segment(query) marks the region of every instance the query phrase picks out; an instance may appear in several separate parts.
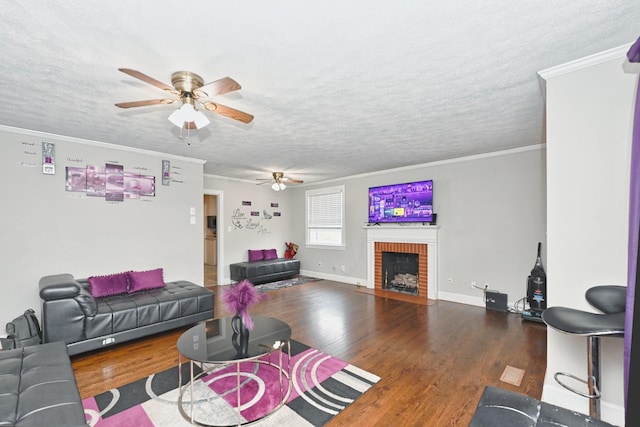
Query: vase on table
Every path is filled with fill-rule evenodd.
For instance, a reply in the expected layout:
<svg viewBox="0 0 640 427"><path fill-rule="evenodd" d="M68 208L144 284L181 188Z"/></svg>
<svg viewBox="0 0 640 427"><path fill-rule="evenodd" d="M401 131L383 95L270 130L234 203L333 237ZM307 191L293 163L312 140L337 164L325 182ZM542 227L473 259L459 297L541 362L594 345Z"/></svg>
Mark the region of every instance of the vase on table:
<svg viewBox="0 0 640 427"><path fill-rule="evenodd" d="M231 318L231 327L233 331L232 339L232 343L237 352L238 357L248 357L249 331L242 316L239 312Z"/></svg>

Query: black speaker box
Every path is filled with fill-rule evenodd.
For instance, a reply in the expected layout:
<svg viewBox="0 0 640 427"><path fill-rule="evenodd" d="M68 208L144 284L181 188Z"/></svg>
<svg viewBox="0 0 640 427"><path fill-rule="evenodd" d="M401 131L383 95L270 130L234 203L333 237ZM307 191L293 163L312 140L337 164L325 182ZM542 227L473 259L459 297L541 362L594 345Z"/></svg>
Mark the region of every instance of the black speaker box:
<svg viewBox="0 0 640 427"><path fill-rule="evenodd" d="M485 294L486 309L497 311L508 312L507 303L507 294L505 294L498 292L491 291L487 291Z"/></svg>

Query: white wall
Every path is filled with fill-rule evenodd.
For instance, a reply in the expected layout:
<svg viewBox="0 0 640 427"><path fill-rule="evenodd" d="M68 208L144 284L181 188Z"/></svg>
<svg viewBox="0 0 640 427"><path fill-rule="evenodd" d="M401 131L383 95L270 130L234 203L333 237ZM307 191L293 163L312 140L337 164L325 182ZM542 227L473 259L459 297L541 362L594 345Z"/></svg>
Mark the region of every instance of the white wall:
<svg viewBox="0 0 640 427"><path fill-rule="evenodd" d="M636 76L625 74L621 67L626 49L617 49L596 56L540 73L546 80L547 146L548 296L549 306L563 306L595 312L584 299L584 293L589 287L599 284L627 284L627 260L629 172L633 103L635 98ZM588 414L588 400L575 395L560 387L553 378L554 372L563 371L586 378L586 338L567 336L549 328L547 367L543 396L545 401ZM604 338L601 356L602 368L602 419L617 424L624 424L623 399L623 338Z"/></svg>
<svg viewBox="0 0 640 427"><path fill-rule="evenodd" d="M27 308L34 308L39 314L38 280L44 275L70 273L79 278L131 270L141 270L163 267L166 280L184 279L202 285L203 277L202 211L202 161L137 150L129 150L118 146L4 127L0 127L0 179L4 184L2 208L0 212L0 255L3 279L0 283L0 325L11 320ZM103 165L107 162L123 165L125 169L156 177L156 196L120 202L108 202L102 197L89 197L83 193L65 191L65 166L84 167L88 165ZM41 141L54 142L56 154L56 175L42 174ZM161 184L162 159L170 160L174 182L167 186ZM196 225L190 225L190 207L196 208Z"/></svg>
<svg viewBox="0 0 640 427"><path fill-rule="evenodd" d="M367 222L368 204L368 187L427 179L434 179L434 211L438 214L439 236L439 294L437 298L483 306L482 291L470 289L470 282L489 283L490 288L507 294L510 304L526 295L526 278L534 264L538 242L542 242L546 253L545 148L537 146L491 154L423 165L338 180L325 184L293 188L291 192L296 215L294 223L294 240L301 246L298 255L302 267L307 273L355 284L367 282L366 234L363 226ZM346 250L305 249L305 190L338 184L345 184L346 206ZM344 264L346 272L340 270Z"/></svg>
<svg viewBox="0 0 640 427"><path fill-rule="evenodd" d="M285 191L274 192L268 184L259 185L255 183L210 175L204 175L204 193L218 194L218 260L219 266L218 273L222 280L218 280L218 284L227 284L231 282L229 265L233 263L247 261L249 249L265 249L276 248L279 257L284 257L285 243L292 240L292 222L295 214L291 207L291 193L288 187ZM251 212L258 212L259 216L251 216ZM243 202L251 202L250 206L243 205ZM280 216L275 215L280 212Z"/></svg>

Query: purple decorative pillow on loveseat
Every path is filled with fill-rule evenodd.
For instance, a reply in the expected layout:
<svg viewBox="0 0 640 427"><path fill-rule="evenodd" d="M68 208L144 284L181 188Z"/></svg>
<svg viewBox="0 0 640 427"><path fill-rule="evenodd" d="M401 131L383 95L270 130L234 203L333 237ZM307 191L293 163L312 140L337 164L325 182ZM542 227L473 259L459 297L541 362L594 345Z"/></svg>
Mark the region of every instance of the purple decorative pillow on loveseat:
<svg viewBox="0 0 640 427"><path fill-rule="evenodd" d="M248 258L249 262L264 260L264 255L263 250L248 250Z"/></svg>
<svg viewBox="0 0 640 427"><path fill-rule="evenodd" d="M153 289L165 287L166 285L163 278L163 269L161 268L145 271L131 271L127 273L129 278L129 293L137 292L137 291Z"/></svg>
<svg viewBox="0 0 640 427"><path fill-rule="evenodd" d="M92 276L88 278L90 292L93 297L101 297L120 294L127 293L129 286L128 272L99 276Z"/></svg>
<svg viewBox="0 0 640 427"><path fill-rule="evenodd" d="M267 260L277 259L278 257L276 249L265 249L264 251L263 249L264 258L262 259Z"/></svg>

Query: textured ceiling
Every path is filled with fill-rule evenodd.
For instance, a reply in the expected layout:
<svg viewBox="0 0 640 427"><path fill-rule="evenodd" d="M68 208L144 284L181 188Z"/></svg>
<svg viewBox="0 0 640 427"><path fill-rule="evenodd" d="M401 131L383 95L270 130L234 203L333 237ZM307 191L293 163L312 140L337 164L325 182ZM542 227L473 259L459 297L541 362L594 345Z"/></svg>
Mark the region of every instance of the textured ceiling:
<svg viewBox="0 0 640 427"><path fill-rule="evenodd" d="M640 1L591 0L560 2L549 0L423 1L353 0L303 1L299 0L227 1L36 1L3 1L0 17L0 91L6 95L0 106L0 124L203 159L206 173L251 180L269 177L271 171L286 171L286 175L312 182L392 168L543 143L543 101L537 71L635 41L640 34ZM179 130L166 119L177 106L165 105L122 110L113 103L164 97L161 90L117 71L121 68L133 68L168 84L173 71L186 70L200 74L207 83L228 75L243 85L241 90L216 97L215 101L255 115L254 121L247 125L206 111L211 124L192 135L190 146L179 138Z"/></svg>

